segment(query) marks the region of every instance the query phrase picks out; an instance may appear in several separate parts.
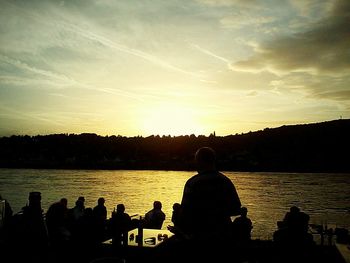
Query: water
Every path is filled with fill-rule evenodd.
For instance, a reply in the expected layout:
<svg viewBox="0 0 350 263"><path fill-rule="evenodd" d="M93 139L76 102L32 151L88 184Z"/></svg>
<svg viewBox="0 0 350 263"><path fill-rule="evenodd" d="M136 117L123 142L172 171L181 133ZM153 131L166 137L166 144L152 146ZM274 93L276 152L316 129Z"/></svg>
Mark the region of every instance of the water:
<svg viewBox="0 0 350 263"><path fill-rule="evenodd" d="M26 203L29 191L40 191L42 195L42 207L46 212L50 204L64 197L68 198L68 206L73 207L78 196L85 196L86 207L94 207L99 197L105 197L109 217L116 204L124 203L126 207L126 212L130 214L143 214L151 209L154 200L160 200L163 205L163 209L166 214L166 220L163 225L164 228L171 223L172 203L181 202L182 192L186 180L192 176L195 172L163 171L126 171L86 170L48 170L26 169L0 169L0 194L9 201L14 212L18 212ZM234 183L243 205L248 208L248 215L253 223L252 237L264 239L271 238L273 233L276 229L276 222L282 218L292 205L296 205L310 215L310 223L327 223L334 226L350 228L350 174L325 174L240 172L224 172Z"/></svg>

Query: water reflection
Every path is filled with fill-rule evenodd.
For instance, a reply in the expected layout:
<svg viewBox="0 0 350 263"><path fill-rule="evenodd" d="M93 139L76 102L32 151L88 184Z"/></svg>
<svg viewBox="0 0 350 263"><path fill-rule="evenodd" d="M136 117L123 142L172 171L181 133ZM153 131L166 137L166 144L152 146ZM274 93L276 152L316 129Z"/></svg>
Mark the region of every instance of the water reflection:
<svg viewBox="0 0 350 263"><path fill-rule="evenodd" d="M94 207L99 197L105 197L109 217L117 203L124 203L128 214L144 214L151 208L154 200L160 200L163 205L163 210L167 216L162 228L171 223L172 204L176 202L181 202L183 187L188 178L192 176L195 172L163 171L112 171L70 170L0 169L0 194L9 201L14 211L19 211L27 202L28 193L32 191L40 191L42 195L42 207L46 211L50 204L64 197L68 198L68 206L73 207L77 196L86 196L86 207ZM277 229L276 222L282 218L291 205L296 205L311 216L311 223L335 223L339 226L350 228L349 202L350 194L350 174L306 174L284 173L258 173L224 172L234 183L243 205L247 207L254 226L252 233L252 238L271 238L273 231Z"/></svg>

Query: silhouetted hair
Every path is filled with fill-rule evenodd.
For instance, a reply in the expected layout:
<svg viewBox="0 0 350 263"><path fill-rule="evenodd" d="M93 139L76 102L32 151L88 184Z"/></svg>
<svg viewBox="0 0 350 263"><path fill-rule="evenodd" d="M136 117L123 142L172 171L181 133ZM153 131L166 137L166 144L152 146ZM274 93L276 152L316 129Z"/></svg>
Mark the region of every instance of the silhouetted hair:
<svg viewBox="0 0 350 263"><path fill-rule="evenodd" d="M29 200L41 200L41 192L30 192L29 195Z"/></svg>
<svg viewBox="0 0 350 263"><path fill-rule="evenodd" d="M246 216L248 211L249 210L245 207L241 207L240 212L241 215Z"/></svg>
<svg viewBox="0 0 350 263"><path fill-rule="evenodd" d="M291 207L290 208L290 212L295 213L300 212L300 210L297 206L293 206Z"/></svg>
<svg viewBox="0 0 350 263"><path fill-rule="evenodd" d="M117 206L116 207L118 212L124 212L125 211L125 207L124 204L117 204Z"/></svg>
<svg viewBox="0 0 350 263"><path fill-rule="evenodd" d="M214 150L212 148L208 147L203 147L199 149L198 149L195 155L195 160L199 163L214 163L216 159L216 154Z"/></svg>
<svg viewBox="0 0 350 263"><path fill-rule="evenodd" d="M98 204L102 205L103 203L104 205L105 199L102 197L100 197L98 200Z"/></svg>
<svg viewBox="0 0 350 263"><path fill-rule="evenodd" d="M181 204L179 203L174 203L172 208L174 209L172 210L179 210L181 208Z"/></svg>
<svg viewBox="0 0 350 263"><path fill-rule="evenodd" d="M157 209L161 209L162 207L162 205L160 201L155 201L154 200L153 207Z"/></svg>

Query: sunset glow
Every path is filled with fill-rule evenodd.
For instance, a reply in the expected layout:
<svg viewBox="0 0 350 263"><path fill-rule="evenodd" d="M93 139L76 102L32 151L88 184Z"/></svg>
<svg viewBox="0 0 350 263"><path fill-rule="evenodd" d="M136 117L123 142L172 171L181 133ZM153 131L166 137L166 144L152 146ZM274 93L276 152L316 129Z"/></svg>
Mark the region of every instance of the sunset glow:
<svg viewBox="0 0 350 263"><path fill-rule="evenodd" d="M201 123L199 123L198 118L196 118L194 110L190 109L187 109L180 105L171 105L165 104L149 109L145 109L145 116L142 118L143 122L143 131L147 134L167 134L172 135L195 134L203 134L206 130L201 127Z"/></svg>
<svg viewBox="0 0 350 263"><path fill-rule="evenodd" d="M306 0L292 1L201 0L183 1L135 1L131 0L111 1L104 0L70 1L20 1L0 0L0 136L19 134L81 133L90 132L102 135L144 136L155 135L209 134L214 131L220 136L292 124L317 122L342 118L350 118L350 16L350 4L349 0L325 1Z"/></svg>

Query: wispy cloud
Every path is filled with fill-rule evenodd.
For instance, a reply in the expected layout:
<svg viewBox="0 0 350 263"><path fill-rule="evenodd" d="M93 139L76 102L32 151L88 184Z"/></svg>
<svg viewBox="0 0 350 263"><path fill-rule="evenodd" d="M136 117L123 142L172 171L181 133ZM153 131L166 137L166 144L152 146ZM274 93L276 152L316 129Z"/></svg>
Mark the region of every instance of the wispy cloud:
<svg viewBox="0 0 350 263"><path fill-rule="evenodd" d="M22 7L9 2L5 3L15 9L18 14L19 12L41 24L53 28L62 32L62 33L67 32L98 44L116 51L131 55L135 57L140 58L153 64L168 70L189 76L196 79L200 80L206 77L198 73L184 69L169 62L165 59L145 51L125 45L105 36L102 32L103 31L98 29L97 25L91 24L86 20L83 28L81 25L81 21L77 20L74 15L66 12L64 17L57 9L61 7L57 5L51 5L51 11L55 10L50 16L44 15L36 10ZM64 45L64 38L62 43ZM80 40L76 41L80 43Z"/></svg>
<svg viewBox="0 0 350 263"><path fill-rule="evenodd" d="M19 60L13 59L6 56L0 54L0 61L4 62L21 69L46 77L53 79L51 80L39 79L27 78L12 76L0 76L0 83L9 83L17 85L34 84L42 84L43 87L48 87L47 83L59 87L72 88L81 88L96 91L119 96L123 96L137 100L142 100L142 98L130 92L125 91L120 89L112 88L114 89L106 88L98 88L75 80L65 75L60 74L35 67L32 66Z"/></svg>
<svg viewBox="0 0 350 263"><path fill-rule="evenodd" d="M48 118L42 117L43 113L42 112L38 113L33 113L35 112L29 113L24 113L23 111L19 111L14 109L10 107L5 106L0 104L1 114L1 115L6 116L8 116L13 119L14 118L24 119L28 120L28 119L36 121L44 122L52 124L56 126L59 126L64 127L65 125L65 123L54 120L52 118L46 117Z"/></svg>
<svg viewBox="0 0 350 263"><path fill-rule="evenodd" d="M257 5L258 1L254 0L196 0L197 2L209 5L216 6L242 6L247 7L245 6L251 7Z"/></svg>
<svg viewBox="0 0 350 263"><path fill-rule="evenodd" d="M3 62L7 63L20 69L26 70L36 74L54 79L62 82L66 84L67 85L72 85L77 83L73 80L64 75L58 74L54 72L49 71L35 67L16 59L13 59L7 56L0 54L0 61Z"/></svg>
<svg viewBox="0 0 350 263"><path fill-rule="evenodd" d="M200 45L193 44L189 44L193 47L203 53L217 59L226 63L230 63L231 62L227 59L221 56L217 55L210 51L199 46Z"/></svg>

